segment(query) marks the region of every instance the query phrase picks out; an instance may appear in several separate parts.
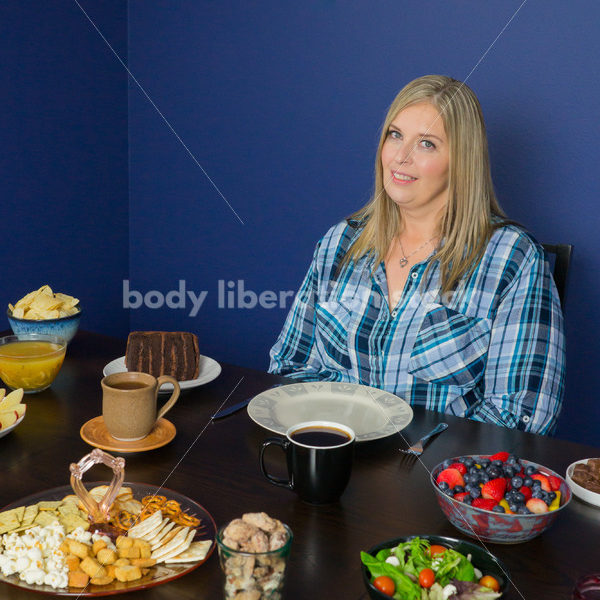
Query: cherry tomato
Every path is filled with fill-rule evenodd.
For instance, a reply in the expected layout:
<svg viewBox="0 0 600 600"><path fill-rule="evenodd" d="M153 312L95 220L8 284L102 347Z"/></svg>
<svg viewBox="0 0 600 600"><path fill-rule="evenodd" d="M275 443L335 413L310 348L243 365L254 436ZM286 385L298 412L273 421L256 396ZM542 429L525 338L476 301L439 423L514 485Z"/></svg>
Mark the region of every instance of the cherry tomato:
<svg viewBox="0 0 600 600"><path fill-rule="evenodd" d="M435 581L435 575L432 569L428 568L425 568L420 571L419 576L419 583L422 587L427 588L431 587Z"/></svg>
<svg viewBox="0 0 600 600"><path fill-rule="evenodd" d="M480 585L491 589L496 592L498 592L500 588L499 582L492 576L488 575L484 575L479 581Z"/></svg>
<svg viewBox="0 0 600 600"><path fill-rule="evenodd" d="M395 583L390 577L386 576L378 576L373 582L374 587L384 594L389 596L393 596L395 589Z"/></svg>
<svg viewBox="0 0 600 600"><path fill-rule="evenodd" d="M431 545L429 548L429 554L430 558L434 558L436 556L441 556L445 553L446 549L444 546L438 545Z"/></svg>

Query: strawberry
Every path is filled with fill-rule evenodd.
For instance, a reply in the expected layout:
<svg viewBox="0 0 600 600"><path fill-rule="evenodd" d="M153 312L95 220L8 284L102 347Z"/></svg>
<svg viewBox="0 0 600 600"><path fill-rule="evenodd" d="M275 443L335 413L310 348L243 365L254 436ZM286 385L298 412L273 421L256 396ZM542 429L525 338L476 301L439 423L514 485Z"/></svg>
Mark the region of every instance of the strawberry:
<svg viewBox="0 0 600 600"><path fill-rule="evenodd" d="M525 498L525 502L527 502L532 496L532 492L531 488L526 486L522 486L519 491L522 493Z"/></svg>
<svg viewBox="0 0 600 600"><path fill-rule="evenodd" d="M464 498L470 495L468 492L461 492L463 493L459 493L454 496L454 499L460 501L461 503L464 499Z"/></svg>
<svg viewBox="0 0 600 600"><path fill-rule="evenodd" d="M490 458L488 459L492 461L496 460L500 460L504 462L508 459L509 455L509 453L504 451L502 451L488 457Z"/></svg>
<svg viewBox="0 0 600 600"><path fill-rule="evenodd" d="M460 475L464 475L468 472L466 467L463 463L455 462L448 467L449 468L453 468L457 470L462 474Z"/></svg>
<svg viewBox="0 0 600 600"><path fill-rule="evenodd" d="M549 475L548 478L549 486L550 484L551 491L555 491L559 490L561 485L561 481L559 477L553 475Z"/></svg>
<svg viewBox="0 0 600 600"><path fill-rule="evenodd" d="M506 478L496 478L492 479L485 483L481 489L481 494L484 499L492 499L497 503L503 498L506 488Z"/></svg>
<svg viewBox="0 0 600 600"><path fill-rule="evenodd" d="M447 482L451 489L458 485L464 486L465 484L463 477L460 472L456 469L452 468L448 468L441 471L436 480L438 484L443 481Z"/></svg>
<svg viewBox="0 0 600 600"><path fill-rule="evenodd" d="M472 506L483 509L491 511L497 503L495 500L491 499L479 498L475 498L472 502Z"/></svg>
<svg viewBox="0 0 600 600"><path fill-rule="evenodd" d="M552 491L551 488L548 478L544 475L538 473L536 474L531 475L532 479L536 480L536 479L540 481L542 489L547 492Z"/></svg>
<svg viewBox="0 0 600 600"><path fill-rule="evenodd" d="M544 513L549 511L548 507L544 501L540 498L531 498L527 501L526 506L532 513L539 514Z"/></svg>

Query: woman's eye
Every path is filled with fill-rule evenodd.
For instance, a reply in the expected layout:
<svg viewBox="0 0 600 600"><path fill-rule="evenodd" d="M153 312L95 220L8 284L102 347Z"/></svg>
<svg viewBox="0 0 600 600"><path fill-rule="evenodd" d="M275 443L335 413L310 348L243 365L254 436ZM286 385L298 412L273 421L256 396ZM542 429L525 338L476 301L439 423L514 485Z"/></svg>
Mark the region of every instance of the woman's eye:
<svg viewBox="0 0 600 600"><path fill-rule="evenodd" d="M395 130L389 130L388 133L388 137L392 138L393 139L402 139L402 137L401 133Z"/></svg>
<svg viewBox="0 0 600 600"><path fill-rule="evenodd" d="M430 140L422 139L420 142L421 146L426 149L435 149L436 147Z"/></svg>

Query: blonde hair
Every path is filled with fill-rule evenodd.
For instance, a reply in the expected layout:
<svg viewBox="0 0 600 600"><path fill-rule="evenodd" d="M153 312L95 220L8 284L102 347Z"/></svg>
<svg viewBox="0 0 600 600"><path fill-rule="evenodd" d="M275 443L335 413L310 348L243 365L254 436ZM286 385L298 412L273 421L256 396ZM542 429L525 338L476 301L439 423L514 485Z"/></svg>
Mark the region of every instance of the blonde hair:
<svg viewBox="0 0 600 600"><path fill-rule="evenodd" d="M485 125L480 105L474 93L466 84L446 76L428 75L412 81L401 90L392 103L383 124L375 161L375 182L373 196L369 203L350 217L362 223L363 229L344 257L343 265L367 255L375 256L376 264L385 259L394 237L402 230L402 218L399 209L385 191L381 153L390 125L400 111L413 104L427 102L434 106L440 113L449 143L449 174L447 207L440 221L438 235L445 241L433 257L440 262L441 292L445 293L455 289L460 279L471 274L482 256L493 231L500 223L493 223L493 215L505 217L495 197L491 176Z"/></svg>

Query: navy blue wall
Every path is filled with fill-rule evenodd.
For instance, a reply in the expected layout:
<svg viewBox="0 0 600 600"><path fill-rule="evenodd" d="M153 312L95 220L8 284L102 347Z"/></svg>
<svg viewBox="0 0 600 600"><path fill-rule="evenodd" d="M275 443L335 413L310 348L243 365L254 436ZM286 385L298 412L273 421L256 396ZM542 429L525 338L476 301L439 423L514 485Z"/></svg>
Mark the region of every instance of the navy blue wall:
<svg viewBox="0 0 600 600"><path fill-rule="evenodd" d="M185 281L186 290L209 292L199 312L192 318L189 297L185 308L140 308L131 311L131 328L181 328L199 333L203 352L219 359L266 369L267 353L284 320L286 308L227 309L219 307L218 282L243 280L245 289L281 291L296 289L310 260L315 242L329 226L366 202L372 185L373 157L380 123L393 96L408 81L425 73L443 73L465 80L521 4L521 0L345 2L200 2L189 0L178 2L130 2L130 68L215 185L217 190L140 91L130 86L130 126L131 290L169 292ZM482 102L488 125L495 184L504 209L545 241L576 244L568 301L568 399L559 434L600 445L594 371L599 349L597 323L590 321L600 289L596 274L600 261L598 237L598 136L597 99L600 87L596 64L600 48L597 31L600 9L595 1L530 0L526 3L467 80Z"/></svg>
<svg viewBox="0 0 600 600"><path fill-rule="evenodd" d="M11 0L0 3L0 83L2 110L0 114L0 158L2 233L0 247L1 310L30 291L48 283L56 290L79 296L83 308L82 327L117 335L128 327L128 316L122 308L119 285L128 272L127 76L76 3ZM127 6L123 0L80 1L115 49L127 56Z"/></svg>
<svg viewBox="0 0 600 600"><path fill-rule="evenodd" d="M75 3L2 3L0 42L9 67L0 74L8 106L3 112L2 163L5 235L19 245L19 258L10 244L0 246L0 266L11 280L9 300L46 281L82 297L88 309L86 327L124 337L131 328L187 329L199 333L203 353L220 360L265 369L268 350L283 323L290 299L278 308L224 308L218 297L219 282L258 293L295 291L306 269L315 243L328 227L363 204L369 197L378 129L390 101L406 82L425 73L444 73L468 81L481 100L488 124L494 179L503 207L544 241L575 243L566 319L568 347L567 403L558 435L600 445L595 369L600 347L594 300L599 296L598 187L597 57L600 49L596 28L600 13L597 1L528 0L473 71L520 5L522 0L493 0L345 2L325 1L264 3L130 0L127 39L124 1L79 2L123 58L128 52L130 69L155 106L130 78L127 109L126 73ZM181 287L194 294L207 293L201 309L192 317L192 302L170 295L170 306L123 308L144 296L155 305ZM129 223L127 215L127 126L129 133ZM62 243L50 239L50 234L62 228ZM123 297L123 280L132 293Z"/></svg>

